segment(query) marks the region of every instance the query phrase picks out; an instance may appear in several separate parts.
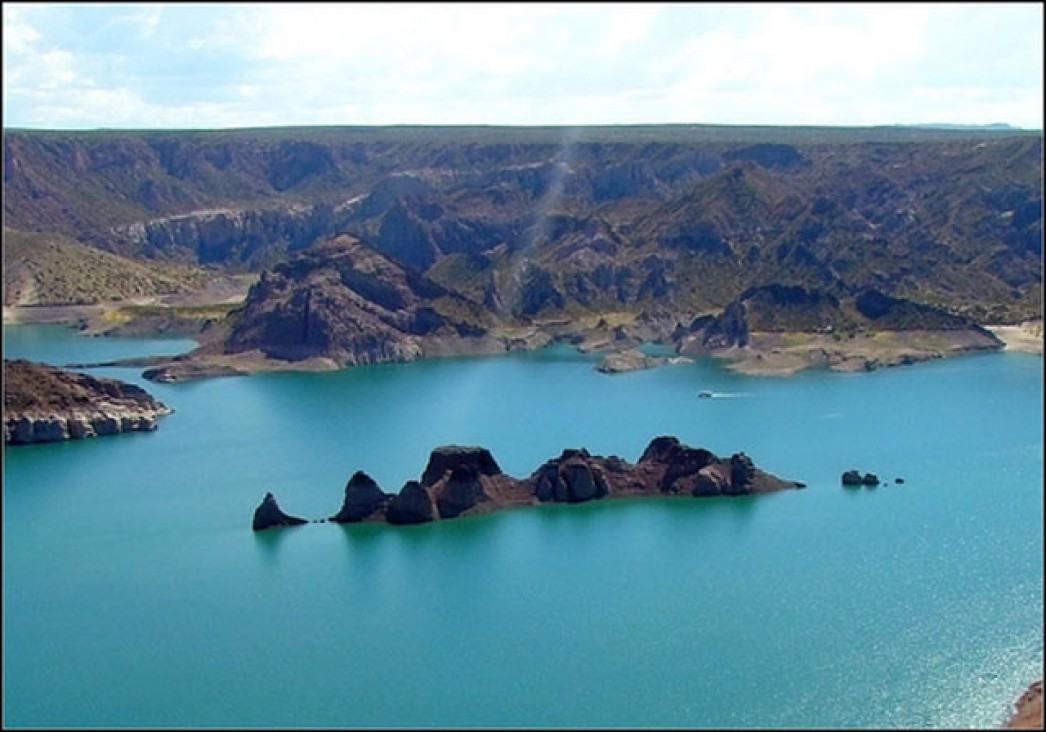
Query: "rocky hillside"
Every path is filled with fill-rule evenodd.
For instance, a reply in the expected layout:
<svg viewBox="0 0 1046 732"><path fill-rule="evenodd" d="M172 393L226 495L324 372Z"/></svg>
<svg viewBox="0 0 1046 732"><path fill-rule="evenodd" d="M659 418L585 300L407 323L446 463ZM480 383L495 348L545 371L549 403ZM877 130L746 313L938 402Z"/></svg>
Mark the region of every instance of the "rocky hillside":
<svg viewBox="0 0 1046 732"><path fill-rule="evenodd" d="M718 311L754 287L801 287L821 298L850 299L868 291L988 322L1015 322L1040 315L1042 244L1042 136L1037 131L641 126L594 128L335 128L184 132L5 132L5 225L23 232L53 232L135 259L218 265L232 271L260 271L323 238L350 232L393 260L513 323L609 313Z"/></svg>
<svg viewBox="0 0 1046 732"><path fill-rule="evenodd" d="M62 234L50 233L28 233L4 228L3 305L61 305L94 303L184 293L204 285L214 278L214 274L192 265L133 260L77 242Z"/></svg>
<svg viewBox="0 0 1046 732"><path fill-rule="evenodd" d="M294 362L316 357L329 358L342 365L412 360L439 350L442 341L472 340L476 350L483 350L490 318L482 307L430 280L415 270L403 266L351 236L343 235L321 242L263 275L251 289L244 306L233 314L219 347L225 354L256 350L270 358Z"/></svg>
<svg viewBox="0 0 1046 732"><path fill-rule="evenodd" d="M132 431L150 431L156 429L156 418L173 412L170 408L156 400L140 387L113 379L91 376L21 359L12 360L4 359L4 444L16 445L109 435Z"/></svg>

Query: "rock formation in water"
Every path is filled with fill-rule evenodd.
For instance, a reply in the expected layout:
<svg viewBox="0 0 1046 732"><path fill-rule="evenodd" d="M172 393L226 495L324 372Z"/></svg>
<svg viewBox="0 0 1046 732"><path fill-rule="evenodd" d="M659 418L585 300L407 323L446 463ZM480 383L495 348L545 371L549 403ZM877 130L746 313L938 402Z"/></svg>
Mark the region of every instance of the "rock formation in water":
<svg viewBox="0 0 1046 732"><path fill-rule="evenodd" d="M864 485L870 487L877 487L881 482L878 476L874 473L866 473L862 476L860 472L856 470L848 470L841 475L841 485L853 487ZM895 482L900 483L904 483L903 479L898 478Z"/></svg>
<svg viewBox="0 0 1046 732"><path fill-rule="evenodd" d="M629 349L622 351L607 354L600 363L594 367L598 372L610 374L621 373L652 368L664 364L669 360L665 357L648 356L637 349Z"/></svg>
<svg viewBox="0 0 1046 732"><path fill-rule="evenodd" d="M174 410L155 399L140 387L110 378L96 377L22 359L4 360L4 444L17 445L110 435L132 431L150 431L156 429L158 417L169 414Z"/></svg>
<svg viewBox="0 0 1046 732"><path fill-rule="evenodd" d="M343 523L359 521L370 518L380 511L384 510L391 496L382 491L371 477L362 471L357 471L350 479L345 488L345 497L340 511L329 519L334 522Z"/></svg>
<svg viewBox="0 0 1046 732"><path fill-rule="evenodd" d="M384 518L390 523L397 524L409 524L424 523L433 520L437 516L432 494L416 481L408 481L398 494L394 495L390 500L386 509Z"/></svg>
<svg viewBox="0 0 1046 732"><path fill-rule="evenodd" d="M421 479L408 481L397 495L386 494L368 474L356 472L346 486L343 507L330 520L340 523L383 520L395 524L417 524L526 505L551 502L577 503L604 498L639 496L734 496L805 487L803 483L781 479L756 467L748 456L740 452L723 459L708 450L686 446L673 436L654 438L635 465L617 456L594 456L584 449L565 449L560 456L547 461L522 481L504 473L487 448L444 445L433 450Z"/></svg>
<svg viewBox="0 0 1046 732"><path fill-rule="evenodd" d="M279 506L272 492L267 492L262 501L255 511L252 524L252 530L258 531L273 527L291 526L308 523L307 520L286 514Z"/></svg>

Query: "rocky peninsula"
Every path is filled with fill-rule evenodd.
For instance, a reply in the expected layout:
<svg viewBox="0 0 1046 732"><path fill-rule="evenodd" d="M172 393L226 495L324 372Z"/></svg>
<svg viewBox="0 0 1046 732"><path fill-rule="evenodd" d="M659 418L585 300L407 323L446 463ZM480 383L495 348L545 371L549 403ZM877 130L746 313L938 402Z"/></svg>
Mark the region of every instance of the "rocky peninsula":
<svg viewBox="0 0 1046 732"><path fill-rule="evenodd" d="M137 386L109 378L96 377L22 359L4 359L4 445L17 445L111 435L132 431L156 430L158 417L170 414L173 410Z"/></svg>
<svg viewBox="0 0 1046 732"><path fill-rule="evenodd" d="M560 456L548 460L522 481L504 473L490 452L483 447L441 446L432 451L427 465L419 480L409 480L397 494L386 493L368 474L357 470L346 484L342 506L329 520L338 523L381 521L393 524L417 524L521 506L552 502L579 503L597 499L643 496L686 496L701 497L758 494L793 488L805 488L804 483L782 479L759 469L743 451L724 459L705 449L689 447L670 435L654 438L635 464L616 456L594 456L585 449L565 449ZM306 520L283 513L270 491L254 514L253 530L302 523Z"/></svg>

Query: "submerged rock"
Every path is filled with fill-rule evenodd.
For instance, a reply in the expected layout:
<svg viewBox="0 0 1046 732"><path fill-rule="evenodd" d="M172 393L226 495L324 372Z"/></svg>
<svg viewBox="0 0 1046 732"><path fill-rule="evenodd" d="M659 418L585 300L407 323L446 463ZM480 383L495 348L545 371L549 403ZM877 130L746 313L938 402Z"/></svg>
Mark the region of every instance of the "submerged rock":
<svg viewBox="0 0 1046 732"><path fill-rule="evenodd" d="M281 510L272 492L267 492L261 503L255 511L252 526L253 531L258 531L273 527L290 526L308 523L305 519L289 515Z"/></svg>

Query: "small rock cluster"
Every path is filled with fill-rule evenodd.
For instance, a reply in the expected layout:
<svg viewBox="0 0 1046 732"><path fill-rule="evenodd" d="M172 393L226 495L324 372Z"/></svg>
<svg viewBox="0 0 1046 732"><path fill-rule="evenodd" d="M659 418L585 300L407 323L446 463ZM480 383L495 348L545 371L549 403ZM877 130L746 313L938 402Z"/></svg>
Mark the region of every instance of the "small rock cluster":
<svg viewBox="0 0 1046 732"><path fill-rule="evenodd" d="M859 470L848 470L842 474L841 479L842 486L855 487L859 486L874 487L879 486L882 482L877 474L869 472L862 475ZM904 478L898 477L894 479L894 484L904 484Z"/></svg>

